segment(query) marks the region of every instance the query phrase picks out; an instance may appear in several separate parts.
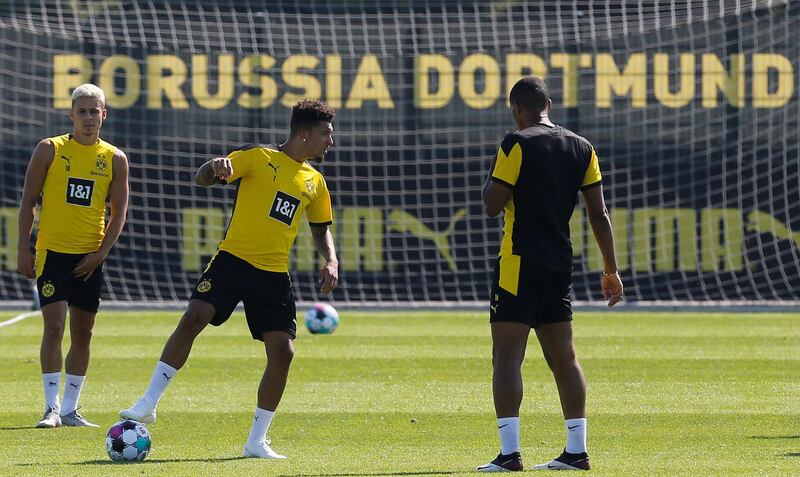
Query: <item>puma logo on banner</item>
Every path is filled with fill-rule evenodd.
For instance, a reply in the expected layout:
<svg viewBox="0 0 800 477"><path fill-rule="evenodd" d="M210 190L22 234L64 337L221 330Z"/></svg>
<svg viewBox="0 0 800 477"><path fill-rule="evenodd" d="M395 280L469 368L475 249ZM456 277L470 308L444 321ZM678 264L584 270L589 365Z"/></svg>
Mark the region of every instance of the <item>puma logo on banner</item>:
<svg viewBox="0 0 800 477"><path fill-rule="evenodd" d="M405 211L398 209L392 210L388 215L388 230L401 233L407 233L424 240L432 241L436 246L440 255L446 260L451 271L457 271L456 263L451 251L450 236L452 234L456 224L466 216L466 209L462 208L455 213L451 218L448 226L444 231L439 232L431 228L426 225L416 217Z"/></svg>
<svg viewBox="0 0 800 477"><path fill-rule="evenodd" d="M785 224L768 213L758 210L754 210L747 214L747 223L746 228L747 232L762 234L767 233L771 234L779 240L792 240L796 248L800 249L800 232L794 232L788 228Z"/></svg>

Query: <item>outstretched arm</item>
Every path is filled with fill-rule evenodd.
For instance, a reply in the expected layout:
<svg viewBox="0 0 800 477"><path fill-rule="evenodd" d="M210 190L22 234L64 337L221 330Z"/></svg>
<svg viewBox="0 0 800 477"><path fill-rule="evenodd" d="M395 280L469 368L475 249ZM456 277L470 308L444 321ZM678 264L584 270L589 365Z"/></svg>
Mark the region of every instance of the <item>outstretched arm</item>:
<svg viewBox="0 0 800 477"><path fill-rule="evenodd" d="M338 271L338 261L332 235L327 225L317 226L319 225L311 225L310 228L314 241L316 250L324 257L325 263L320 271L321 293L328 293L337 287L339 278Z"/></svg>
<svg viewBox="0 0 800 477"><path fill-rule="evenodd" d="M216 157L203 164L197 171L195 180L197 184L206 187L210 186L217 183L226 183L226 179L233 174L233 168L230 158L224 157Z"/></svg>
<svg viewBox="0 0 800 477"><path fill-rule="evenodd" d="M602 184L596 186L582 191L583 200L592 229L604 260L604 272L601 282L604 297L608 302L609 308L622 300L623 286L617 268L612 227L604 201Z"/></svg>
<svg viewBox="0 0 800 477"><path fill-rule="evenodd" d="M49 139L44 139L38 143L33 153L26 172L22 198L18 218L18 245L17 266L18 272L28 278L35 278L34 259L30 249L30 241L36 205L43 188L47 173L54 156L54 148Z"/></svg>

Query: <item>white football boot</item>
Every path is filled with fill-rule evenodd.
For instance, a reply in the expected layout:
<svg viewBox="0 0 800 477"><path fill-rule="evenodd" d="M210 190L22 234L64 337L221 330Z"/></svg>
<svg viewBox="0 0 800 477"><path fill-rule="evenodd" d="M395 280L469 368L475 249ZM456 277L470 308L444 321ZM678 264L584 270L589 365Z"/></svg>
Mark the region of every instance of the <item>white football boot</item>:
<svg viewBox="0 0 800 477"><path fill-rule="evenodd" d="M128 409L123 410L119 412L119 416L124 419L127 419L147 424L156 422L156 405L141 397L133 406Z"/></svg>
<svg viewBox="0 0 800 477"><path fill-rule="evenodd" d="M286 459L286 457L273 451L266 441L259 441L261 442L254 443L248 442L245 446L243 452L243 457L254 458L277 459Z"/></svg>
<svg viewBox="0 0 800 477"><path fill-rule="evenodd" d="M95 428L99 427L99 426L89 421L75 410L72 412L65 415L60 416L61 420L63 426L76 427L90 427Z"/></svg>
<svg viewBox="0 0 800 477"><path fill-rule="evenodd" d="M58 408L52 408L48 407L45 411L43 418L36 424L36 428L51 428L60 427L62 423Z"/></svg>

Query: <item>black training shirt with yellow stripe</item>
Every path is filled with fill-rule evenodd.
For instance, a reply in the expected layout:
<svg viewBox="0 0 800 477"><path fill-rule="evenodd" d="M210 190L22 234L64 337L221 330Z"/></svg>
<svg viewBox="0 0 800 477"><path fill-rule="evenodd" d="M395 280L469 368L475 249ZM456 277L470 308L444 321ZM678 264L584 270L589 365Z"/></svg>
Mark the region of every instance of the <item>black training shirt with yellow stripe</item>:
<svg viewBox="0 0 800 477"><path fill-rule="evenodd" d="M512 189L512 197L505 206L503 236L499 257L514 255L530 258L544 267L558 271L569 272L572 268L572 249L570 235L569 221L576 204L578 191L600 186L602 179L596 154L592 145L584 138L564 128L539 123L525 129L508 134L501 143L491 179Z"/></svg>

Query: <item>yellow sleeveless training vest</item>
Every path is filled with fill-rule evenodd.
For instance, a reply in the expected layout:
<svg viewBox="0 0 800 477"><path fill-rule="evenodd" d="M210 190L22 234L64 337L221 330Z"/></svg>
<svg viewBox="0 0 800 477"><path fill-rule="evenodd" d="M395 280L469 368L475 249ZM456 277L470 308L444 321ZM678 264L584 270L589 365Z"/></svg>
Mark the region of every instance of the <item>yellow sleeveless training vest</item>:
<svg viewBox="0 0 800 477"><path fill-rule="evenodd" d="M49 138L54 147L54 159L47 172L43 188L43 195L37 242L37 256L49 250L65 253L87 253L97 251L104 238L106 202L112 177L112 162L116 147L102 140L91 146L85 146L72 139L70 133L60 136ZM42 265L37 257L37 268Z"/></svg>

